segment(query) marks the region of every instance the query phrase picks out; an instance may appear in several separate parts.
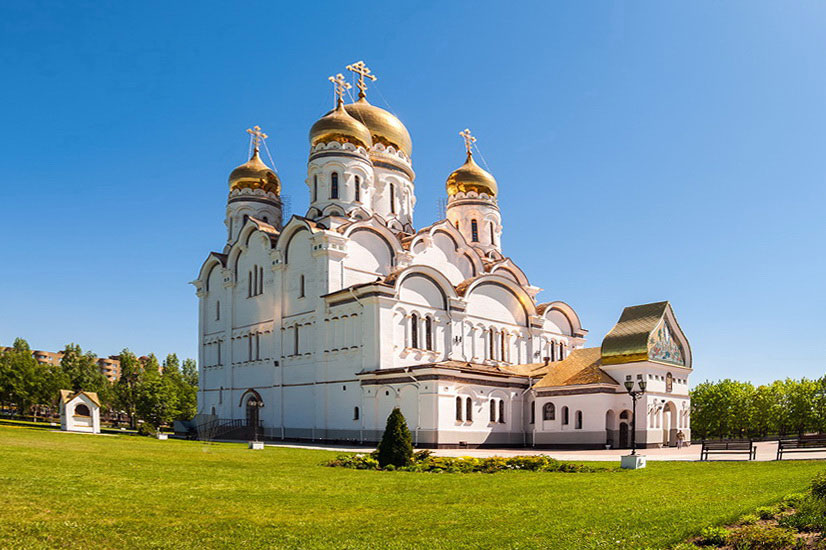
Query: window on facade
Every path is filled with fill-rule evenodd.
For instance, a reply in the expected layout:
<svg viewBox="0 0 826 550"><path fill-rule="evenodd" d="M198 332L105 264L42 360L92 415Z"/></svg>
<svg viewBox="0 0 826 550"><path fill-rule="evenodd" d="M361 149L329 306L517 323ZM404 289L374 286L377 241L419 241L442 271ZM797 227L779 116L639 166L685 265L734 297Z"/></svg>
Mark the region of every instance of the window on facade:
<svg viewBox="0 0 826 550"><path fill-rule="evenodd" d="M558 353L559 360L563 360L564 358L564 345L561 341L559 344L559 348Z"/></svg>
<svg viewBox="0 0 826 550"><path fill-rule="evenodd" d="M89 408L84 404L80 404L75 407L74 415L77 416L91 416L91 414Z"/></svg>
<svg viewBox="0 0 826 550"><path fill-rule="evenodd" d="M430 317L426 317L425 322L425 349L432 351L433 349L432 326L432 320Z"/></svg>
<svg viewBox="0 0 826 550"><path fill-rule="evenodd" d="M248 361L251 361L253 357L252 344L253 344L252 335L248 335L247 337L248 345Z"/></svg>
<svg viewBox="0 0 826 550"><path fill-rule="evenodd" d="M543 420L555 420L555 406L551 403L546 403L543 407Z"/></svg>
<svg viewBox="0 0 826 550"><path fill-rule="evenodd" d="M338 173L334 172L331 175L331 182L330 199L339 199L338 180Z"/></svg>
<svg viewBox="0 0 826 550"><path fill-rule="evenodd" d="M259 294L263 294L264 281L264 269L263 267L259 267L259 279L258 284L259 282L258 292Z"/></svg>
<svg viewBox="0 0 826 550"><path fill-rule="evenodd" d="M458 421L462 421L463 405L463 403L462 398L457 396L456 399L456 420Z"/></svg>
<svg viewBox="0 0 826 550"><path fill-rule="evenodd" d="M294 326L294 354L298 356L300 348L299 333L299 325L297 324L295 325Z"/></svg>
<svg viewBox="0 0 826 550"><path fill-rule="evenodd" d="M355 420L359 420L360 416L360 414L359 407L354 407L354 414L353 419Z"/></svg>
<svg viewBox="0 0 826 550"><path fill-rule="evenodd" d="M479 240L478 229L478 224L476 220L475 219L471 221L471 237L473 242L478 242Z"/></svg>
<svg viewBox="0 0 826 550"><path fill-rule="evenodd" d="M494 226L493 222L490 222L490 241L491 245L495 245L495 237Z"/></svg>
<svg viewBox="0 0 826 550"><path fill-rule="evenodd" d="M390 186L389 191L390 207L390 211L391 213L395 213L395 184L391 183Z"/></svg>
<svg viewBox="0 0 826 550"><path fill-rule="evenodd" d="M494 355L495 349L494 330L491 326L488 331L488 341L489 347L488 354L488 358L492 360L495 358L495 353Z"/></svg>
<svg viewBox="0 0 826 550"><path fill-rule="evenodd" d="M569 415L568 408L567 406L562 408L562 424L564 425L568 425L569 423Z"/></svg>
<svg viewBox="0 0 826 550"><path fill-rule="evenodd" d="M498 358L502 361L506 360L505 354L506 344L506 335L504 331L503 331L501 332L500 333L500 348L499 353L500 357Z"/></svg>
<svg viewBox="0 0 826 550"><path fill-rule="evenodd" d="M355 176L355 182L354 199L356 202L360 202L360 178L359 176Z"/></svg>
<svg viewBox="0 0 826 550"><path fill-rule="evenodd" d="M318 176L316 175L314 176L313 185L313 200L314 202L318 200Z"/></svg>
<svg viewBox="0 0 826 550"><path fill-rule="evenodd" d="M260 333L256 333L255 338L256 359L256 360L260 360Z"/></svg>
<svg viewBox="0 0 826 550"><path fill-rule="evenodd" d="M220 301L216 301L216 316L215 318L216 320L220 320Z"/></svg>
<svg viewBox="0 0 826 550"><path fill-rule="evenodd" d="M216 344L217 348L217 364L220 365L222 364L221 355L221 343L219 340Z"/></svg>
<svg viewBox="0 0 826 550"><path fill-rule="evenodd" d="M418 348L418 315L414 313L411 316L411 340L410 348Z"/></svg>
<svg viewBox="0 0 826 550"><path fill-rule="evenodd" d="M500 400L498 404L499 412L498 422L501 423L505 423L505 409L504 400Z"/></svg>
<svg viewBox="0 0 826 550"><path fill-rule="evenodd" d="M472 421L473 411L473 407L472 400L470 397L466 397L466 415L465 420L469 422Z"/></svg>
<svg viewBox="0 0 826 550"><path fill-rule="evenodd" d="M496 414L497 410L496 405L496 400L492 399L491 399L489 403L489 421L491 422L495 422L496 420Z"/></svg>
<svg viewBox="0 0 826 550"><path fill-rule="evenodd" d="M459 220L456 220L455 225L456 229L458 230L460 228L460 224Z"/></svg>
<svg viewBox="0 0 826 550"><path fill-rule="evenodd" d="M575 418L575 429L582 429L583 418L582 411L576 411Z"/></svg>
<svg viewBox="0 0 826 550"><path fill-rule="evenodd" d="M305 296L305 277L302 273L299 278L299 293L298 297L300 298L304 298Z"/></svg>
<svg viewBox="0 0 826 550"><path fill-rule="evenodd" d="M530 417L530 424L534 424L535 422L535 402L531 402Z"/></svg>

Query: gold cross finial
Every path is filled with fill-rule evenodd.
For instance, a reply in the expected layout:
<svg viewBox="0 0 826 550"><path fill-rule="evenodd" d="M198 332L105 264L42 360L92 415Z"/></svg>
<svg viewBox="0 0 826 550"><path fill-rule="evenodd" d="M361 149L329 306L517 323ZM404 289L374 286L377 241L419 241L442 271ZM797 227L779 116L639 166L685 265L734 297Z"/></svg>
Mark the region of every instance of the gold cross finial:
<svg viewBox="0 0 826 550"><path fill-rule="evenodd" d="M251 135L254 148L254 153L259 151L260 142L268 137L268 135L261 131L261 127L257 125L252 128L245 131Z"/></svg>
<svg viewBox="0 0 826 550"><path fill-rule="evenodd" d="M472 156L472 150L473 144L478 140L473 136L471 135L470 130L466 128L458 134L464 139L464 140L467 153L469 157Z"/></svg>
<svg viewBox="0 0 826 550"><path fill-rule="evenodd" d="M375 81L378 79L373 75L372 75L370 70L362 60L357 62L346 66L346 69L359 75L357 86L359 89L359 99L365 98L367 86L365 82L365 78Z"/></svg>
<svg viewBox="0 0 826 550"><path fill-rule="evenodd" d="M333 83L336 96L337 96L337 106L343 104L343 93L347 90L351 89L353 87L348 83L347 83L343 74L339 73L334 76L328 77L329 81Z"/></svg>

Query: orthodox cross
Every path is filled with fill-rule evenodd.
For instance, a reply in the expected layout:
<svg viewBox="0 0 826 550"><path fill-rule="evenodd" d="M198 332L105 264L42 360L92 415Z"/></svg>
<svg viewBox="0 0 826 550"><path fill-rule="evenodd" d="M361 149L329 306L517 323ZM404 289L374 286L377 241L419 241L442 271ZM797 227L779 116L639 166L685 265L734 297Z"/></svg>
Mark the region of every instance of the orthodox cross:
<svg viewBox="0 0 826 550"><path fill-rule="evenodd" d="M343 104L343 93L353 87L348 83L347 83L344 76L340 72L334 76L328 77L329 81L333 83L334 87L334 91L337 98L337 105Z"/></svg>
<svg viewBox="0 0 826 550"><path fill-rule="evenodd" d="M470 130L466 128L458 134L464 139L466 149L468 156L472 156L472 150L473 144L478 140L473 136L471 135Z"/></svg>
<svg viewBox="0 0 826 550"><path fill-rule="evenodd" d="M357 62L346 66L346 69L359 75L357 86L359 89L359 99L365 98L367 86L365 82L365 77L375 82L377 79L372 73L362 60Z"/></svg>
<svg viewBox="0 0 826 550"><path fill-rule="evenodd" d="M245 131L251 135L253 147L255 152L258 152L260 144L262 140L267 138L269 136L261 131L261 127L257 125L252 128Z"/></svg>

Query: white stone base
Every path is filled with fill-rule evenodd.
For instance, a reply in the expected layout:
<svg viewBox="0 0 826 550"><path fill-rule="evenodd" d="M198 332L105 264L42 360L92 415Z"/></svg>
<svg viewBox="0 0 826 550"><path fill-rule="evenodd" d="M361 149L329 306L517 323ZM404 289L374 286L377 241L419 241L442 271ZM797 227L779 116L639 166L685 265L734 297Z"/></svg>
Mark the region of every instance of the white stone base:
<svg viewBox="0 0 826 550"><path fill-rule="evenodd" d="M249 444L249 449L256 450L263 450L264 448L264 442L260 441L250 441Z"/></svg>
<svg viewBox="0 0 826 550"><path fill-rule="evenodd" d="M640 469L646 467L646 457L642 455L625 455L621 457L621 469Z"/></svg>
<svg viewBox="0 0 826 550"><path fill-rule="evenodd" d="M156 438L159 440L168 440L168 434L162 433L161 434L160 432L156 434Z"/></svg>

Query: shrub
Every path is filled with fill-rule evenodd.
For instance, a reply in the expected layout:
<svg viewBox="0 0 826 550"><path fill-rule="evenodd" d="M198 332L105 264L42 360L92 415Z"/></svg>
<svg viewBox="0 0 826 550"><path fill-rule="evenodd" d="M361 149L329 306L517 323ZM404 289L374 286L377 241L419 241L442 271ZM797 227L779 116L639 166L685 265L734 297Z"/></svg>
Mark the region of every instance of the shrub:
<svg viewBox="0 0 826 550"><path fill-rule="evenodd" d="M775 514L775 509L772 507L765 506L763 507L758 507L755 512L758 517L763 520L767 520L773 518Z"/></svg>
<svg viewBox="0 0 826 550"><path fill-rule="evenodd" d="M821 472L814 477L811 483L811 492L814 497L820 500L826 501L826 472Z"/></svg>
<svg viewBox="0 0 826 550"><path fill-rule="evenodd" d="M389 465L396 467L405 467L411 464L413 456L412 438L405 419L399 408L394 408L388 417L386 427L383 435L378 447L378 459L379 465L383 468Z"/></svg>
<svg viewBox="0 0 826 550"><path fill-rule="evenodd" d="M365 454L357 454L353 455L347 454L342 454L327 463L327 466L336 467L342 467L354 469L369 470L374 470L379 468L378 460L371 455Z"/></svg>
<svg viewBox="0 0 826 550"><path fill-rule="evenodd" d="M670 550L697 550L697 546L693 544L685 542L684 542L671 547Z"/></svg>
<svg viewBox="0 0 826 550"><path fill-rule="evenodd" d="M750 525L736 530L729 535L728 542L734 550L782 550L795 547L796 543L796 537L794 532L784 528L766 525Z"/></svg>
<svg viewBox="0 0 826 550"><path fill-rule="evenodd" d="M710 526L705 528L701 532L698 542L701 546L723 546L726 542L729 535L729 530L723 527Z"/></svg>
<svg viewBox="0 0 826 550"><path fill-rule="evenodd" d="M137 431L138 435L154 437L156 435L157 431L154 426L144 421L139 427Z"/></svg>
<svg viewBox="0 0 826 550"><path fill-rule="evenodd" d="M782 504L786 509L791 508L795 508L802 502L806 500L808 495L804 493L795 493L785 496L782 501Z"/></svg>
<svg viewBox="0 0 826 550"><path fill-rule="evenodd" d="M780 518L778 523L784 527L792 528L798 531L822 531L826 530L826 501L811 497L800 502L792 514Z"/></svg>
<svg viewBox="0 0 826 550"><path fill-rule="evenodd" d="M748 525L753 525L757 523L761 518L754 514L747 514L740 518L740 524L745 526Z"/></svg>

